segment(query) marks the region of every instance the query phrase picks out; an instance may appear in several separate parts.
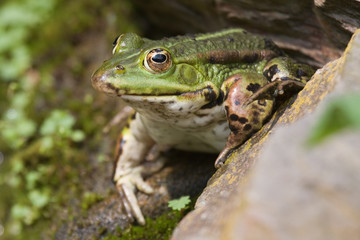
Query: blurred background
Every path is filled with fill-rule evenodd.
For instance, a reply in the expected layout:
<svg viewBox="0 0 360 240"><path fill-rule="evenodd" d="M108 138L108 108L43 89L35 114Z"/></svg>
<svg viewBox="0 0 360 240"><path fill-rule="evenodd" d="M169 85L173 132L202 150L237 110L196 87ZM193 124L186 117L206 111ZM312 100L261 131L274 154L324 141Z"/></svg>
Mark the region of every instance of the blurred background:
<svg viewBox="0 0 360 240"><path fill-rule="evenodd" d="M0 4L0 239L37 239L41 236L46 238L51 236L55 225L71 218L71 210L63 206L69 203L74 208L86 208L86 199L92 201L98 198L85 191L86 187L82 186L81 179L89 175L96 176L97 168L105 168L109 166L101 163L111 162L112 150L116 133L104 136L101 131L122 106L116 100L97 93L92 89L90 78L92 71L111 55L112 42L120 33L130 31L139 32L136 22L133 18L130 1L122 0L116 2L79 0L75 1L43 0L3 0ZM105 169L106 175L110 178L111 170Z"/></svg>

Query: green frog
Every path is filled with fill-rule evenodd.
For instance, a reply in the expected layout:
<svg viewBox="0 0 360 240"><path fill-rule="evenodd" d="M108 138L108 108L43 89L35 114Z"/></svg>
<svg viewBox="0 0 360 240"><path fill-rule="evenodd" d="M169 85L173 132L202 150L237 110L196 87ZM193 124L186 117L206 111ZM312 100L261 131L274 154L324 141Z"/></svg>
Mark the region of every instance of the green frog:
<svg viewBox="0 0 360 240"><path fill-rule="evenodd" d="M146 159L156 146L160 149L169 147L189 151L196 151L220 154L214 163L216 168L221 167L232 152L242 144L254 133L259 130L274 111L274 106L277 101L302 89L314 72L313 68L307 65L297 63L290 59L271 40L249 33L242 29L229 29L212 33L180 36L155 41L140 37L134 33L127 33L120 36L114 41L113 57L102 64L92 75L92 84L94 88L109 95L118 96L136 111L129 124L122 132L117 151L114 181L121 196L127 215L141 224L146 224L134 191L139 190L149 194L154 191L143 179L142 174L159 169L162 165L161 160L151 168L146 167Z"/></svg>

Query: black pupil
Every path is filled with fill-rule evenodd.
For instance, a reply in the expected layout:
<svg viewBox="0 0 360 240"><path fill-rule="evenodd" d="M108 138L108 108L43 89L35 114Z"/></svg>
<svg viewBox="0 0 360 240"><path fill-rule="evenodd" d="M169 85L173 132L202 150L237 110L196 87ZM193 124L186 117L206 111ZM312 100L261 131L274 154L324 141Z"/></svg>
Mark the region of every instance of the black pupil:
<svg viewBox="0 0 360 240"><path fill-rule="evenodd" d="M157 54L155 55L151 58L154 62L158 63L162 63L166 61L166 55L162 54Z"/></svg>

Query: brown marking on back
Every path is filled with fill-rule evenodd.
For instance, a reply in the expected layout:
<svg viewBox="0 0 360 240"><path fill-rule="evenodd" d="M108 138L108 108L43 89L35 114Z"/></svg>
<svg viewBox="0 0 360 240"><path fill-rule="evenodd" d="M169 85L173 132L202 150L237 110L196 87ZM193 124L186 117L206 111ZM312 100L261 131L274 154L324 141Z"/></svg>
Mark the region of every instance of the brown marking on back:
<svg viewBox="0 0 360 240"><path fill-rule="evenodd" d="M197 59L202 59L212 64L236 63L252 63L260 61L266 59L264 60L269 60L273 58L278 54L273 51L268 49L258 50L228 50L224 51L223 49L219 50L215 50L206 52L201 52L196 54Z"/></svg>

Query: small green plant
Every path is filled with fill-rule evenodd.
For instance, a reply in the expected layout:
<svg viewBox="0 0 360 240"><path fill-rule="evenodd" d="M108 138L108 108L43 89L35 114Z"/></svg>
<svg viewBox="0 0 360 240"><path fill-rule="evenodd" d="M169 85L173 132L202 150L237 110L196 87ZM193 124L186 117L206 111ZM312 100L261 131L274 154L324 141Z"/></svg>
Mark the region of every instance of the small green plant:
<svg viewBox="0 0 360 240"><path fill-rule="evenodd" d="M173 210L175 210L179 211L186 208L189 204L191 201L189 196L183 196L178 199L171 200L168 202L168 206Z"/></svg>
<svg viewBox="0 0 360 240"><path fill-rule="evenodd" d="M328 137L341 131L347 129L356 129L360 130L360 109L359 105L360 101L360 93L355 93L344 96L340 96L336 98L331 101L318 121L313 128L310 136L308 140L308 145L312 146L321 142Z"/></svg>

